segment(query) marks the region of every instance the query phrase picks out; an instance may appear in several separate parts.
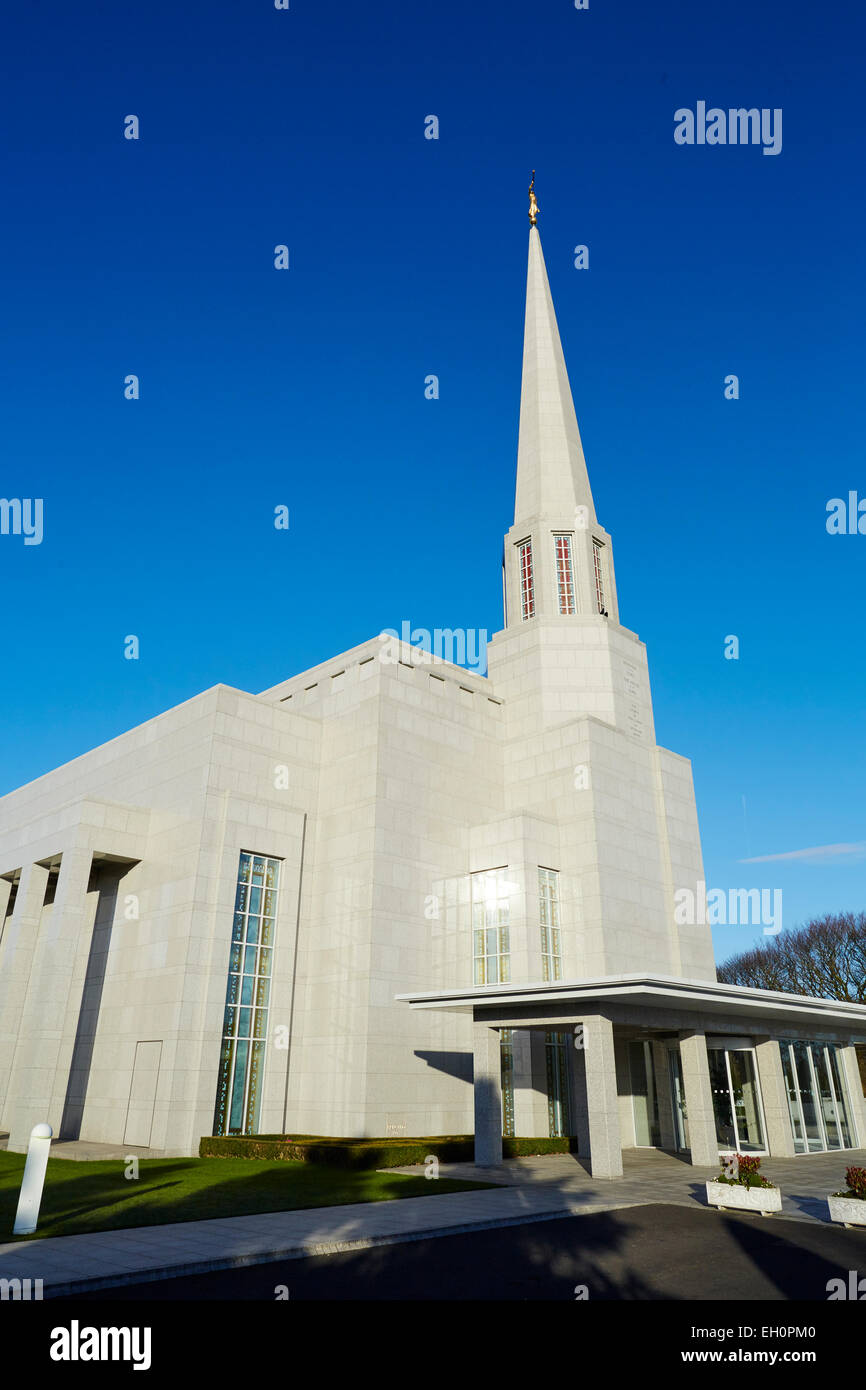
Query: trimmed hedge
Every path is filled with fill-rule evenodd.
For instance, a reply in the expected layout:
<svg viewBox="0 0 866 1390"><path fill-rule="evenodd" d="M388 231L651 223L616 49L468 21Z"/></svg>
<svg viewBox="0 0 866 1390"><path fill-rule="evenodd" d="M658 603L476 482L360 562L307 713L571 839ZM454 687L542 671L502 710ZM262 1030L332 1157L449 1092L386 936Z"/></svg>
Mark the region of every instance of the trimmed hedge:
<svg viewBox="0 0 866 1390"><path fill-rule="evenodd" d="M563 1137L559 1138L551 1137L520 1137L503 1137L503 1157L508 1158L539 1155L576 1153L578 1145L575 1138Z"/></svg>
<svg viewBox="0 0 866 1390"><path fill-rule="evenodd" d="M422 1138L384 1138L360 1139L299 1135L257 1135L253 1136L203 1136L200 1143L198 1156L303 1162L328 1165L348 1169L374 1169L422 1164L428 1156L434 1155L442 1162L474 1162L474 1136L442 1136ZM570 1152L576 1143L570 1138L506 1138L502 1139L504 1158Z"/></svg>

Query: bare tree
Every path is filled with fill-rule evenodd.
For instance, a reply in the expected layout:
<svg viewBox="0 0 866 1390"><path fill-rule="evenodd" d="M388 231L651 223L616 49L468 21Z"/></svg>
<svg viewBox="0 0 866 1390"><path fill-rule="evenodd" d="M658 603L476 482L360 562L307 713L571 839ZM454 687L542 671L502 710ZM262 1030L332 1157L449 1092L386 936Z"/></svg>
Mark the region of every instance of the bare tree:
<svg viewBox="0 0 866 1390"><path fill-rule="evenodd" d="M788 931L725 961L717 970L720 982L866 1004L866 913L855 914L848 912L815 919L792 931Z"/></svg>

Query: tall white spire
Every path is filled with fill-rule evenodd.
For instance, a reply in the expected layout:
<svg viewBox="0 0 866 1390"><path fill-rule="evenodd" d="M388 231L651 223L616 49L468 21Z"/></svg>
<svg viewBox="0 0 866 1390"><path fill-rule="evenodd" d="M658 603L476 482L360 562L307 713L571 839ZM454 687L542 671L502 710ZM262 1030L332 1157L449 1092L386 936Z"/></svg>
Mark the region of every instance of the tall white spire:
<svg viewBox="0 0 866 1390"><path fill-rule="evenodd" d="M595 522L595 512L584 455L537 227L531 217L529 244L525 328L515 508L515 524L528 523L538 518L549 519L560 525L572 522L578 507L588 508L587 522Z"/></svg>
<svg viewBox="0 0 866 1390"><path fill-rule="evenodd" d="M611 540L597 519L536 221L538 212L533 179L530 189L528 270L514 523L505 539L504 582L507 627L551 619L557 622L618 619Z"/></svg>

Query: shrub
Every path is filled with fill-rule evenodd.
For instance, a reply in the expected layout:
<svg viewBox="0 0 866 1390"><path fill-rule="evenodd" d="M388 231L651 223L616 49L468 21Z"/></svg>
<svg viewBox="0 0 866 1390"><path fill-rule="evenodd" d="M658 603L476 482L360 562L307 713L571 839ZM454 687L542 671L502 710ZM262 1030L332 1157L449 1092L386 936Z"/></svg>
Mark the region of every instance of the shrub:
<svg viewBox="0 0 866 1390"><path fill-rule="evenodd" d="M847 1168L846 1173L846 1181L848 1189L847 1195L866 1200L866 1168L860 1167L852 1166Z"/></svg>
<svg viewBox="0 0 866 1390"><path fill-rule="evenodd" d="M510 1158L525 1156L556 1154L564 1154L577 1151L577 1139L566 1137L520 1137L503 1137L503 1158Z"/></svg>
<svg viewBox="0 0 866 1390"><path fill-rule="evenodd" d="M759 1172L761 1159L752 1155L741 1155L736 1155L738 1172L736 1178L729 1178L723 1169L717 1181L733 1185L739 1185L749 1188L771 1188L775 1185Z"/></svg>
<svg viewBox="0 0 866 1390"><path fill-rule="evenodd" d="M199 1153L201 1157L243 1158L315 1163L353 1170L393 1167L422 1163L432 1153L443 1162L472 1161L474 1152L473 1136L446 1136L437 1138L363 1139L285 1135L281 1136L204 1136L200 1142Z"/></svg>
<svg viewBox="0 0 866 1390"><path fill-rule="evenodd" d="M474 1135L454 1136L356 1139L300 1135L257 1135L253 1136L204 1136L200 1141L199 1156L291 1161L330 1165L345 1169L376 1169L421 1164L432 1154L442 1162L474 1162ZM503 1158L570 1152L576 1142L568 1138L503 1137Z"/></svg>

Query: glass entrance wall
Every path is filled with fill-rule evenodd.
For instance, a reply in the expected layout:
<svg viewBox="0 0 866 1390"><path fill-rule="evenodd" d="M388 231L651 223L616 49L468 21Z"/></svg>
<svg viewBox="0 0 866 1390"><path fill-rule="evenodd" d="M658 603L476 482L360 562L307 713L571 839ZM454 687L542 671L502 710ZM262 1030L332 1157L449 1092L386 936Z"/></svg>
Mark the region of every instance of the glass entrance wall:
<svg viewBox="0 0 866 1390"><path fill-rule="evenodd" d="M828 1046L825 1050L827 1054L831 1084L835 1095L841 1147L846 1148L854 1146L854 1139L849 1121L848 1108L848 1098L842 1071L842 1060L836 1047Z"/></svg>
<svg viewBox="0 0 866 1390"><path fill-rule="evenodd" d="M779 1043L795 1149L799 1153L835 1150L852 1147L849 1105L838 1047L821 1043L783 1040Z"/></svg>

